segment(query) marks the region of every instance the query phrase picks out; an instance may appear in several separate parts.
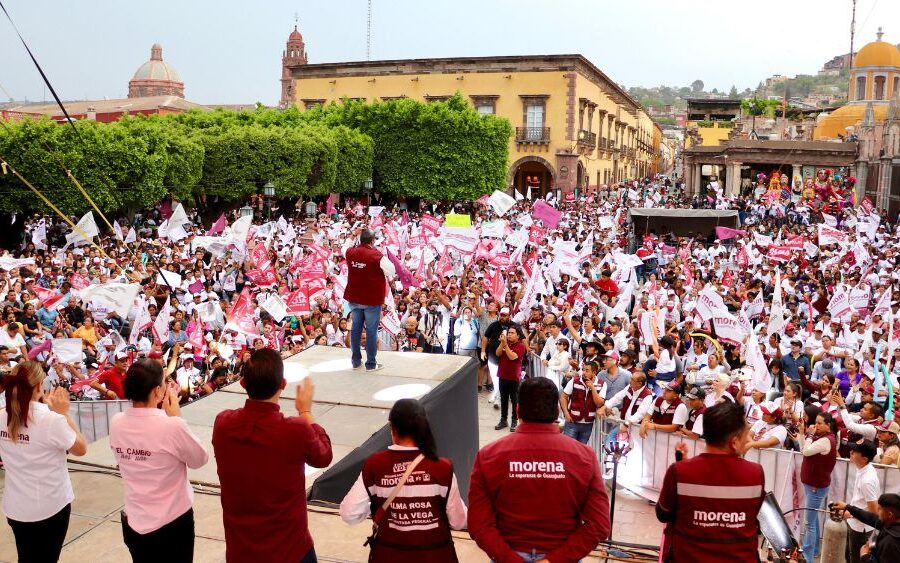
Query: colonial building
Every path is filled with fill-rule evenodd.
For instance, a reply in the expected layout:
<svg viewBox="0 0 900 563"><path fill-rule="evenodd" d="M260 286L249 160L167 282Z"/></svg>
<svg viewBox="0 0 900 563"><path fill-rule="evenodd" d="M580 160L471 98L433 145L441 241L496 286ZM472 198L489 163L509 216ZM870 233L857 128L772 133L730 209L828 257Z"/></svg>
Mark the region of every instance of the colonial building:
<svg viewBox="0 0 900 563"><path fill-rule="evenodd" d="M184 84L176 70L162 59L162 47L158 44L154 44L151 48L150 60L142 64L134 74L128 85L128 98L135 98L157 96L175 96L184 99Z"/></svg>
<svg viewBox="0 0 900 563"><path fill-rule="evenodd" d="M722 99L688 98L687 103L686 143L691 146L717 146L731 137L734 130L735 122L741 118L741 100L735 99Z"/></svg>
<svg viewBox="0 0 900 563"><path fill-rule="evenodd" d="M296 30L289 38L282 69L292 77L288 82L282 81L282 103L295 105L301 110L345 99L371 101L410 98L425 101L442 101L459 92L469 99L478 112L506 117L516 130L509 144L508 187L537 198L549 190L586 191L617 181L651 175L659 170L661 130L642 107L599 69L581 55L514 56L394 60L319 64L308 64L299 34ZM301 54L290 58L292 51Z"/></svg>
<svg viewBox="0 0 900 563"><path fill-rule="evenodd" d="M287 107L293 103L294 97L294 82L291 72L291 68L307 64L307 55L302 35L295 24L293 31L289 35L285 50L283 52L282 59L281 95L279 103L279 107Z"/></svg>

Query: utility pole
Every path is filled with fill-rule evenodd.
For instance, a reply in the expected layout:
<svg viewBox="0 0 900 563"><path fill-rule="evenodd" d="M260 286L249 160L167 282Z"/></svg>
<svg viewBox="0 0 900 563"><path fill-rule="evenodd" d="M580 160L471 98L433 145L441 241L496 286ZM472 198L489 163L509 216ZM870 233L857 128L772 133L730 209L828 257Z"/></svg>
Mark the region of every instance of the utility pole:
<svg viewBox="0 0 900 563"><path fill-rule="evenodd" d="M366 59L367 61L371 60L371 36L372 14L372 0L368 0L367 22L366 39ZM855 5L855 0L854 1L854 7Z"/></svg>
<svg viewBox="0 0 900 563"><path fill-rule="evenodd" d="M850 31L850 51L849 58L846 65L849 72L852 65L852 62L854 50L855 22L855 16L856 10L857 0L852 0L852 13Z"/></svg>

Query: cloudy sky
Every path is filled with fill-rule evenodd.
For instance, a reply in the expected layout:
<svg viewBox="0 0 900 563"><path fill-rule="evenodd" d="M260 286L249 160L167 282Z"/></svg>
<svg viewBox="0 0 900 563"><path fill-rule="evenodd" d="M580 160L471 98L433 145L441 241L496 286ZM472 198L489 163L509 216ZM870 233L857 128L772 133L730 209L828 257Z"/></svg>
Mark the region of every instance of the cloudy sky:
<svg viewBox="0 0 900 563"><path fill-rule="evenodd" d="M752 87L771 74L815 73L828 58L849 51L850 0L626 0L457 0L448 3L429 0L373 0L372 59L539 54L581 53L624 86L684 85L701 78L708 88ZM132 73L148 58L151 44L161 42L164 59L178 70L186 84L186 98L201 103L276 103L280 94L280 55L297 12L311 63L365 60L367 0L258 0L154 0L2 0L63 100L125 97ZM0 99L37 100L50 98L8 21L0 13ZM878 26L885 26L885 40L900 44L900 0L857 0L857 47L874 39Z"/></svg>

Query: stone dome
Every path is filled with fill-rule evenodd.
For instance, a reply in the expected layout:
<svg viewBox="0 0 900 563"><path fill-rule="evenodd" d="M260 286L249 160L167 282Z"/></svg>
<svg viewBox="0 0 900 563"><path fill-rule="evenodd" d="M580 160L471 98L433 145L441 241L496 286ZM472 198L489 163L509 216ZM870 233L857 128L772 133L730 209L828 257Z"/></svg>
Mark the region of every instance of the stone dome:
<svg viewBox="0 0 900 563"><path fill-rule="evenodd" d="M184 84L176 69L162 60L162 47L157 43L152 46L150 59L138 68L129 82L129 97L142 97L162 95L173 95L184 98Z"/></svg>
<svg viewBox="0 0 900 563"><path fill-rule="evenodd" d="M853 61L852 68L867 67L900 67L900 50L894 44L883 41L879 39L866 45L858 52Z"/></svg>

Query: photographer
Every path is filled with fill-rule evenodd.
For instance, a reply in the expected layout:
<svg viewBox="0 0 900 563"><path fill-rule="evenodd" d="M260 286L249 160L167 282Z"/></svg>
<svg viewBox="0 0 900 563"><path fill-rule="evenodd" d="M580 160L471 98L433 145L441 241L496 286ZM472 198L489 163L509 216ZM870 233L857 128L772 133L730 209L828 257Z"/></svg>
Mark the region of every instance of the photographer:
<svg viewBox="0 0 900 563"><path fill-rule="evenodd" d="M834 511L840 513L848 513L853 517L876 530L873 540L862 546L859 561L863 563L900 561L900 495L894 494L882 494L877 500L877 512L870 512L842 502L833 503L830 508Z"/></svg>

